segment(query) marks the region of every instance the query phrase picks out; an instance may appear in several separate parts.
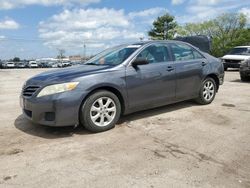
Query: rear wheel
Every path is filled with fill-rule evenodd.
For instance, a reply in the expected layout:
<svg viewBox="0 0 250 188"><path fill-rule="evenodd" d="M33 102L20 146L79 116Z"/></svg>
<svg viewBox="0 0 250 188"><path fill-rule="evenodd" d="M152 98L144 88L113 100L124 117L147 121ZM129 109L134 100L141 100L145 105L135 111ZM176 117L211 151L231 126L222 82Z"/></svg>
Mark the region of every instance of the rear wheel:
<svg viewBox="0 0 250 188"><path fill-rule="evenodd" d="M199 93L199 97L196 100L197 103L202 104L204 105L209 104L214 100L216 93L217 87L215 82L213 78L210 77L206 78L203 82Z"/></svg>
<svg viewBox="0 0 250 188"><path fill-rule="evenodd" d="M224 66L224 71L227 71L228 69L228 67Z"/></svg>
<svg viewBox="0 0 250 188"><path fill-rule="evenodd" d="M109 129L114 128L115 125L119 119L121 112L121 107L120 102L117 96L111 92L105 90L101 90L94 93L88 97L83 105L82 105L80 117L81 122L86 129L92 132L101 132L109 130Z"/></svg>

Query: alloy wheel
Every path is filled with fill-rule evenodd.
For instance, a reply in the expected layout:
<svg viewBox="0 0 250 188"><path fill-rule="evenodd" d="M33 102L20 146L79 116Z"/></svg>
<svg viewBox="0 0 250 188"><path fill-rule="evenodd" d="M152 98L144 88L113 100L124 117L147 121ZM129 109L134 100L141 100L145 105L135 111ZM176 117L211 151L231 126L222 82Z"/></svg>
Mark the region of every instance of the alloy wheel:
<svg viewBox="0 0 250 188"><path fill-rule="evenodd" d="M92 104L90 111L90 116L92 121L96 126L103 127L109 125L114 119L116 115L116 111L117 111L115 102L110 98L108 97L102 97L98 99Z"/></svg>
<svg viewBox="0 0 250 188"><path fill-rule="evenodd" d="M213 82L209 80L206 82L205 83L203 89L203 96L206 101L209 101L213 99L215 92L215 86Z"/></svg>

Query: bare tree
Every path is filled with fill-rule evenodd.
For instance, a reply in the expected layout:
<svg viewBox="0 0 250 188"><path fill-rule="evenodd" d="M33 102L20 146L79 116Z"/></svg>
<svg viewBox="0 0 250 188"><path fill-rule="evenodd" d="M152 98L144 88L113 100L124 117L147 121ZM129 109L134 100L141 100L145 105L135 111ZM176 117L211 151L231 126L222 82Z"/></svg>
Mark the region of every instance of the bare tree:
<svg viewBox="0 0 250 188"><path fill-rule="evenodd" d="M58 49L58 55L59 53L58 57L59 59L63 59L65 56L64 57L65 51L64 49Z"/></svg>

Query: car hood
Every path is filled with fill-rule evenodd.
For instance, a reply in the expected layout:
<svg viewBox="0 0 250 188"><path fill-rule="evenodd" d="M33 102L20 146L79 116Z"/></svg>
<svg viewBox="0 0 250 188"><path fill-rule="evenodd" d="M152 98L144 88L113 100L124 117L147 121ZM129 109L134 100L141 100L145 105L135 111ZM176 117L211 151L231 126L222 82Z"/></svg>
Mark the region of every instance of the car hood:
<svg viewBox="0 0 250 188"><path fill-rule="evenodd" d="M37 85L41 86L56 83L65 82L70 81L76 78L87 75L101 72L106 71L112 68L111 66L104 66L86 65L83 65L74 67L59 69L51 71L47 71L43 73L37 75L29 79L26 83L26 85Z"/></svg>
<svg viewBox="0 0 250 188"><path fill-rule="evenodd" d="M250 57L250 56L244 55L226 55L222 57L222 59L235 60L242 60L249 59Z"/></svg>

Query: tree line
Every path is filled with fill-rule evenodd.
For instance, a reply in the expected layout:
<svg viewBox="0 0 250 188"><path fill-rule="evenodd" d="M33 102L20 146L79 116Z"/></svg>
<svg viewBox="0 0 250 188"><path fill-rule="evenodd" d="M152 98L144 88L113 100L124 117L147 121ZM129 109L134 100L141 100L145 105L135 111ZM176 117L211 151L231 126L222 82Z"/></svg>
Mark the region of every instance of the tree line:
<svg viewBox="0 0 250 188"><path fill-rule="evenodd" d="M245 45L250 45L250 29L248 24L247 26L247 19L246 15L239 13L224 13L220 15L213 19L197 23L187 23L184 25L180 25L176 22L175 17L167 13L166 14L157 18L153 23L152 29L148 33L152 40L157 40L172 39L176 36L181 36L185 37L186 36L205 35L209 37L212 41L211 54L217 57L220 57L224 55L231 49L236 46Z"/></svg>

